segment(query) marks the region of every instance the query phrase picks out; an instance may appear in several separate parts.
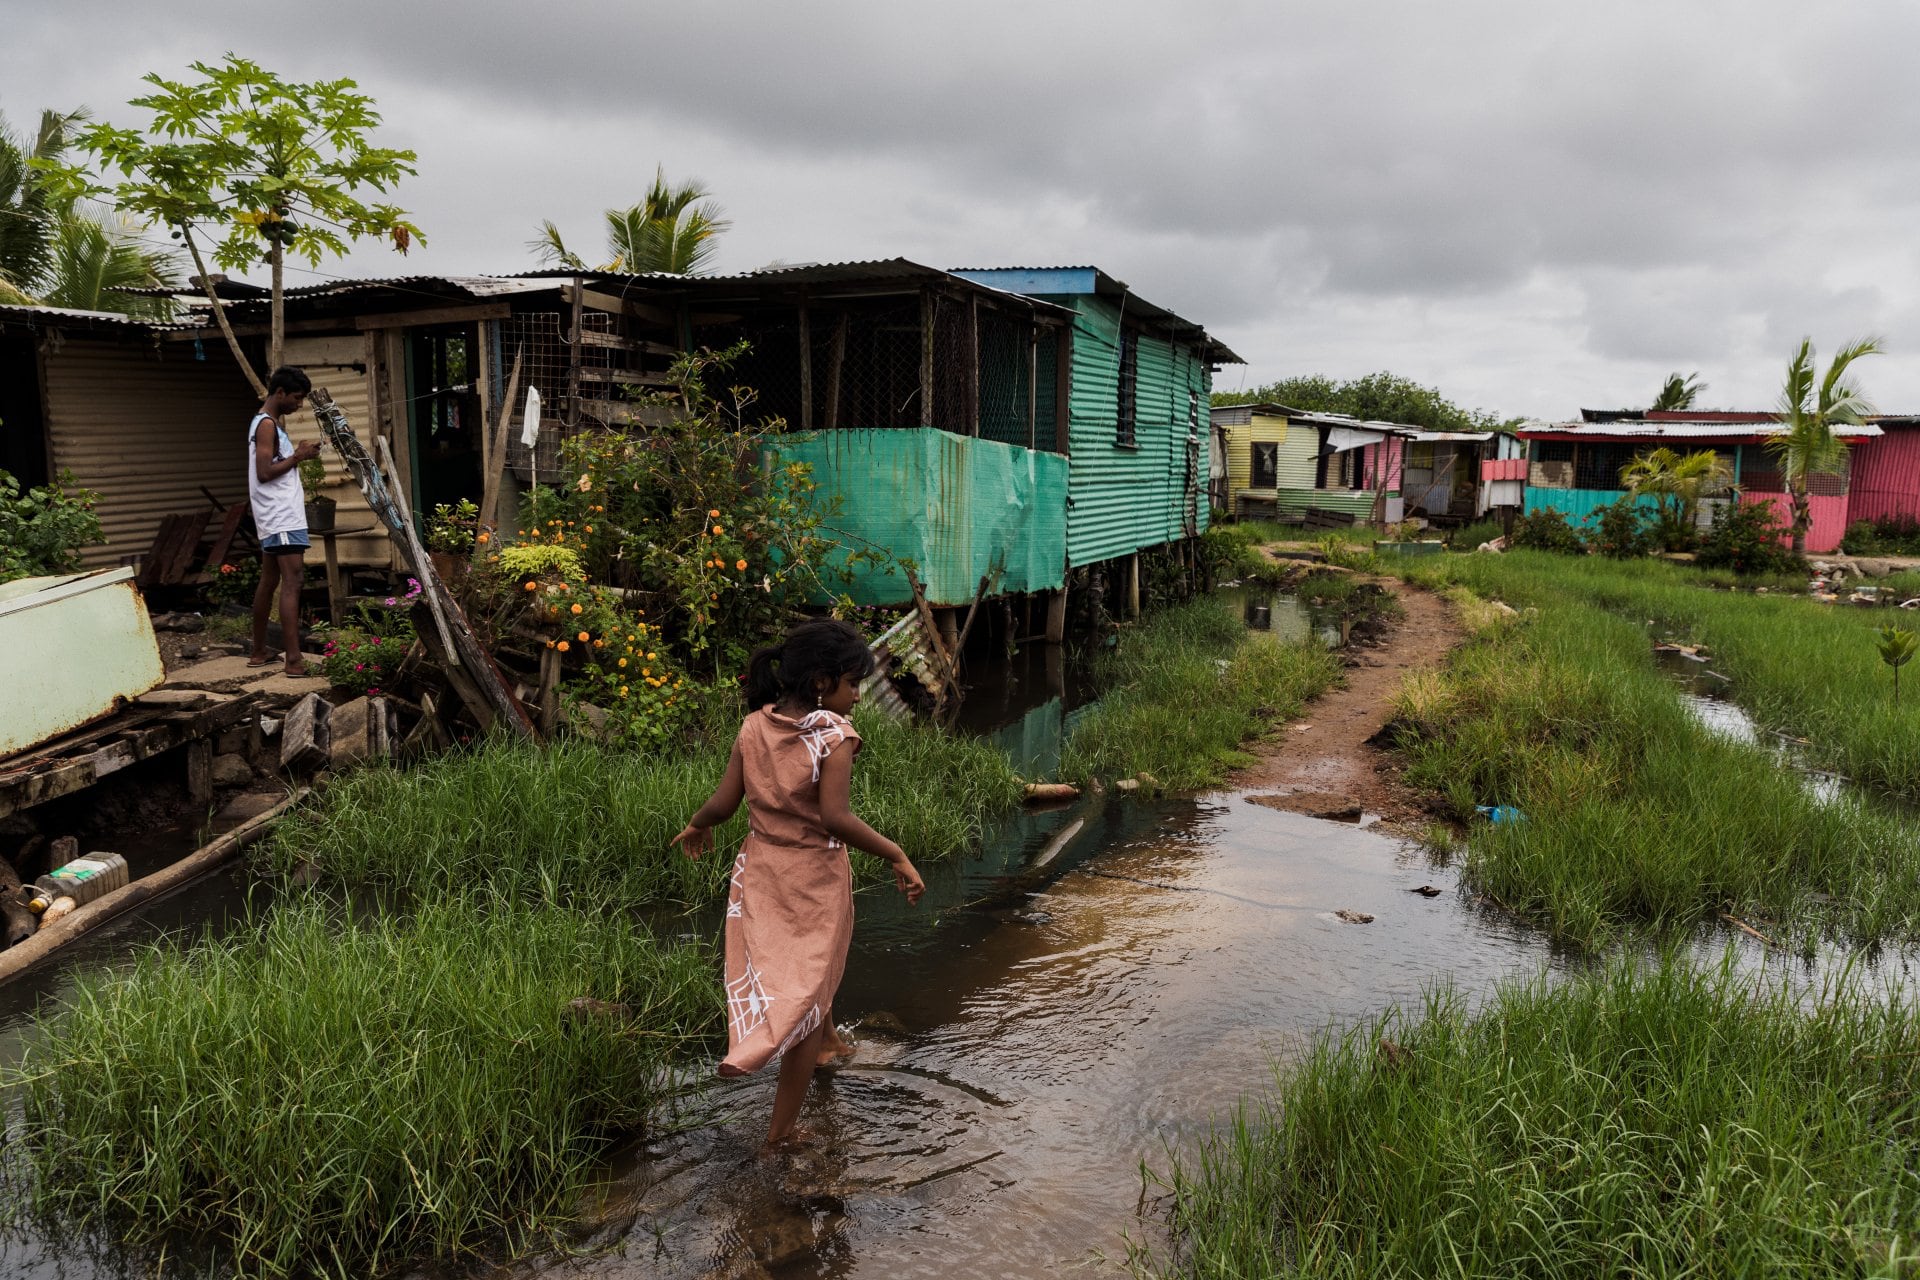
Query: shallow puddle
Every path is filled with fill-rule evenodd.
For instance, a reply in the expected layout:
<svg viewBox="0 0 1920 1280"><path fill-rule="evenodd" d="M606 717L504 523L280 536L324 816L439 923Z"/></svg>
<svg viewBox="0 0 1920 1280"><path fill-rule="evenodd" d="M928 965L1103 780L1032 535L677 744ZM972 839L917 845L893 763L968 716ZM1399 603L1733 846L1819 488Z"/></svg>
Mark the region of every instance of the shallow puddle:
<svg viewBox="0 0 1920 1280"><path fill-rule="evenodd" d="M1539 938L1460 901L1456 875L1402 844L1365 830L1256 806L1234 793L1182 805L1129 807L1133 819L1092 827L1092 853L1063 856L1057 878L1008 902L947 911L940 925L915 939L883 910L864 917L835 1016L856 1027L861 1059L812 1096L804 1120L824 1136L816 1151L764 1166L752 1158L770 1103L772 1073L716 1092L719 1115L617 1161L600 1210L607 1255L540 1268L554 1275L1051 1275L1074 1265L1118 1272L1128 1237L1153 1229L1137 1217L1141 1161L1158 1166L1236 1101L1270 1083L1272 1062L1290 1058L1321 1028L1355 1022L1448 976L1477 991L1510 972L1535 973L1550 957ZM1341 908L1373 916L1370 925L1340 923Z"/></svg>

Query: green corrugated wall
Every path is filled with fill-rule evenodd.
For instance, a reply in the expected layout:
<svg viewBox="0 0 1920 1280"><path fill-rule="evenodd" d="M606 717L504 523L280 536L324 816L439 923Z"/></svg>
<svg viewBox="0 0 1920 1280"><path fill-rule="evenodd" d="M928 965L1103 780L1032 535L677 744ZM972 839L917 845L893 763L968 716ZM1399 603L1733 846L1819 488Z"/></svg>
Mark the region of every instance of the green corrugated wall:
<svg viewBox="0 0 1920 1280"><path fill-rule="evenodd" d="M1197 529L1206 528L1207 411L1211 379L1206 361L1187 346L1144 335L1138 341L1135 448L1117 446L1119 306L1113 301L1092 295L1060 295L1047 299L1075 308L1069 424L1071 444L1066 541L1069 562L1076 567L1184 538L1185 475L1190 393L1198 397L1200 418L1199 475L1194 509Z"/></svg>
<svg viewBox="0 0 1920 1280"><path fill-rule="evenodd" d="M993 594L1060 589L1066 552L1067 460L1060 455L931 429L846 429L788 438L779 451L788 460L809 463L822 494L841 497L841 511L828 522L854 545L877 546L914 561L930 601L939 606L971 603L982 575L998 570ZM850 593L861 604L905 604L912 598L904 573L859 569Z"/></svg>

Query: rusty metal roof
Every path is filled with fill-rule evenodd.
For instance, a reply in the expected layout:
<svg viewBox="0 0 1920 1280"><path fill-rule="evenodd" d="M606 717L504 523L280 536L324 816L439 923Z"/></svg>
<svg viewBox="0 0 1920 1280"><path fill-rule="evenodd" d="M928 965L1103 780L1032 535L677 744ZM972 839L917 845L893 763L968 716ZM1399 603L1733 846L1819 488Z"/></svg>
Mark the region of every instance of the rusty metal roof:
<svg viewBox="0 0 1920 1280"><path fill-rule="evenodd" d="M134 331L173 331L198 329L205 326L199 321L152 321L115 312L20 304L0 304L0 325L22 325L32 328L44 327L119 329Z"/></svg>

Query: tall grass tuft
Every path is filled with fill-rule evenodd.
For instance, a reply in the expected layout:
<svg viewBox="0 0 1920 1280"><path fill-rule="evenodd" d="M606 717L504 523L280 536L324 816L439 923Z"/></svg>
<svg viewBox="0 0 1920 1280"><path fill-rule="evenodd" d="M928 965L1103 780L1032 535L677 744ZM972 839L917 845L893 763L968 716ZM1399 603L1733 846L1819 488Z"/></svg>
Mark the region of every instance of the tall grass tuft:
<svg viewBox="0 0 1920 1280"><path fill-rule="evenodd" d="M723 894L726 874L746 828L744 811L716 831L716 850L697 862L684 857L668 843L721 779L731 742L725 739L672 755L638 755L571 739L544 746L497 740L472 751L441 756L409 771L374 769L351 773L315 804L286 820L258 856L282 876L308 862L328 884L386 886L408 894L435 896L482 884L584 907L620 909L644 906L699 905ZM918 859L936 859L972 849L989 818L1018 806L1021 787L1004 756L981 742L859 711L856 716L865 743L854 772L854 809ZM856 864L862 876L879 876L880 865L862 857Z"/></svg>
<svg viewBox="0 0 1920 1280"><path fill-rule="evenodd" d="M1708 732L1694 720L1650 661L1645 627L1562 596L1545 595L1536 617L1506 619L1457 651L1444 675L1411 683L1400 693L1398 743L1408 759L1408 780L1444 795L1457 818L1471 821L1478 805L1514 805L1527 814L1525 822L1472 827L1467 870L1474 885L1508 908L1535 920L1561 940L1592 947L1631 927L1683 928L1725 912L1753 919L1834 929L1861 939L1920 933L1920 829L1879 807L1821 801L1768 751Z"/></svg>
<svg viewBox="0 0 1920 1280"><path fill-rule="evenodd" d="M1920 801L1920 711L1888 702L1875 644L1875 629L1888 618L1882 610L1820 604L1805 598L1705 590L1700 572L1656 561L1620 562L1519 552L1501 556L1463 556L1406 568L1407 577L1433 585L1456 583L1515 605L1583 604L1630 621L1645 639L1681 636L1708 644L1715 669L1731 678L1730 695L1761 724L1811 740L1808 752L1818 762L1863 783L1911 801Z"/></svg>
<svg viewBox="0 0 1920 1280"><path fill-rule="evenodd" d="M81 1220L105 1219L135 1245L187 1237L223 1250L244 1274L367 1274L424 1257L448 1260L502 1245L517 1251L565 1225L606 1142L643 1128L664 1093L669 1062L695 1048L720 1020L714 958L699 945L663 946L620 919L476 895L423 904L406 924L385 917L342 928L333 909L313 897L279 906L255 931L181 952L149 949L129 971L86 977L63 1009L49 1017L9 1083L21 1087L37 1207ZM567 1017L566 1005L578 996L628 1005L635 1018Z"/></svg>
<svg viewBox="0 0 1920 1280"><path fill-rule="evenodd" d="M1557 985L1545 978L1501 988L1478 1014L1452 989L1432 993L1418 1023L1395 1012L1345 1033L1326 1033L1302 1062L1284 1072L1273 1098L1244 1109L1169 1174L1175 1250L1147 1268L1165 1277L1592 1276L1689 1277L1909 1275L1920 1262L1920 1146L1913 1116L1920 1097L1920 1029L1903 999L1845 989L1825 994L1809 1017L1783 985L1758 986L1727 962L1703 972L1685 958L1617 960L1601 971Z"/></svg>
<svg viewBox="0 0 1920 1280"><path fill-rule="evenodd" d="M1190 789L1218 784L1230 769L1252 761L1240 744L1297 712L1306 701L1332 685L1340 674L1337 660L1320 645L1286 646L1268 633L1252 633L1214 601L1202 600L1161 613L1121 637L1115 651L1102 660L1100 674L1110 691L1074 729L1063 752L1062 775L1081 784L1147 773L1163 788Z"/></svg>

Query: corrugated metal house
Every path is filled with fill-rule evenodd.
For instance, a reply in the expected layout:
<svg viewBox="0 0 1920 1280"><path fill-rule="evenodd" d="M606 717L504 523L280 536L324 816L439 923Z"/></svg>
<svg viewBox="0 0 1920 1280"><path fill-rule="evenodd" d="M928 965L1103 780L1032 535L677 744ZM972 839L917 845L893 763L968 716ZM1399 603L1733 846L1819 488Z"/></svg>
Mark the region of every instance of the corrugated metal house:
<svg viewBox="0 0 1920 1280"><path fill-rule="evenodd" d="M1686 453L1710 448L1724 457L1733 477L1730 489L1743 504L1775 504L1781 526L1790 525L1791 513L1778 461L1765 443L1781 430L1773 414L1708 411L1649 411L1642 417L1626 417L1610 411L1585 411L1588 421L1532 425L1517 433L1530 443L1525 507L1529 514L1554 508L1575 523L1587 523L1600 508L1619 500L1626 491L1619 474L1636 457L1662 445ZM1814 553L1837 550L1849 518L1849 478L1854 459L1852 450L1837 472L1809 476L1810 525L1806 545ZM1837 427L1835 435L1862 447L1882 437L1879 425ZM1700 520L1709 519L1712 505L1703 502ZM1642 497L1642 506L1652 507L1654 498Z"/></svg>
<svg viewBox="0 0 1920 1280"><path fill-rule="evenodd" d="M1853 521L1905 518L1920 520L1920 416L1876 416L1871 420L1883 431L1881 437L1860 442L1850 450L1851 471L1847 519Z"/></svg>
<svg viewBox="0 0 1920 1280"><path fill-rule="evenodd" d="M1313 511L1347 514L1359 522L1400 520L1403 515L1403 486L1408 440L1417 436L1416 429L1396 424L1363 421L1343 415L1305 412L1275 403L1213 407L1210 420L1227 435L1228 509L1238 515L1270 513L1279 521L1301 522Z"/></svg>
<svg viewBox="0 0 1920 1280"><path fill-rule="evenodd" d="M78 483L102 495L97 510L108 542L82 553L88 567L135 562L146 552L164 515L210 506L203 487L227 503L245 497L245 426L259 404L217 336L208 344L168 339L195 336L197 324L149 324L117 314L31 306L0 306L0 466L29 488L70 470Z"/></svg>
<svg viewBox="0 0 1920 1280"><path fill-rule="evenodd" d="M999 290L1044 300L1071 311L1065 378L1055 387L1064 405L1064 445L1068 466L1066 533L1068 569L1089 566L1194 538L1207 526L1210 463L1204 407L1209 403L1212 372L1220 365L1241 360L1200 326L1143 299L1095 266L1036 268L964 268L953 274Z"/></svg>

